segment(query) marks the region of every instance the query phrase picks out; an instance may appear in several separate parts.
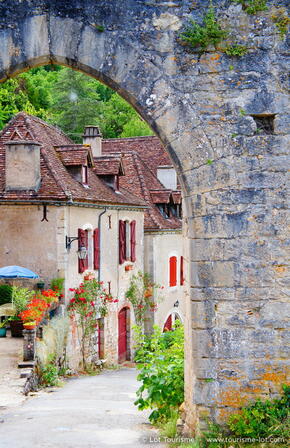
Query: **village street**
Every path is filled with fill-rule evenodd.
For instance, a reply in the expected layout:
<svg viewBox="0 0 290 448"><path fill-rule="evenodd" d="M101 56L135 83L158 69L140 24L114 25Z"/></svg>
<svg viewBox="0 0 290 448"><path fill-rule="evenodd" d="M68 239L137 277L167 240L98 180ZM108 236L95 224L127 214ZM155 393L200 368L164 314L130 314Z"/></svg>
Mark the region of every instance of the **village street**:
<svg viewBox="0 0 290 448"><path fill-rule="evenodd" d="M24 404L10 409L7 413L0 415L0 447L27 448L74 448L131 447L156 446L155 442L150 444L150 439L157 435L157 431L148 424L148 412L141 412L134 406L135 392L138 386L136 379L136 370L131 368L123 368L116 370L107 370L96 376L87 376L69 380L63 387L55 389L50 393L42 393L36 397L29 398ZM163 444L158 444L159 448Z"/></svg>

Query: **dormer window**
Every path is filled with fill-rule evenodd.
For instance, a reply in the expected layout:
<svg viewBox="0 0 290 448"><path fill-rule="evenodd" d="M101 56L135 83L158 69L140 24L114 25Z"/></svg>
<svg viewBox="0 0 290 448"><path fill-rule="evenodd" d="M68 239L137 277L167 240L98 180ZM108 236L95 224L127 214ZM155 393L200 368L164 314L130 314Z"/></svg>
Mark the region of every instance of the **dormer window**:
<svg viewBox="0 0 290 448"><path fill-rule="evenodd" d="M86 166L82 166L82 183L86 185L88 185L88 167Z"/></svg>

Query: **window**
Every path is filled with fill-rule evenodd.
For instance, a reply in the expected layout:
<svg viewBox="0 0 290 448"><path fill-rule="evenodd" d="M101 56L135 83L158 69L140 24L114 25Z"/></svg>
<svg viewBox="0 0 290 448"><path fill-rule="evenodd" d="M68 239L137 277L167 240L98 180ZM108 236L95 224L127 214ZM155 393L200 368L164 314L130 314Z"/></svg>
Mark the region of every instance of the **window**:
<svg viewBox="0 0 290 448"><path fill-rule="evenodd" d="M274 123L275 115L273 114L263 115L255 114L250 115L252 116L257 126L257 133L266 134L273 134L274 132Z"/></svg>
<svg viewBox="0 0 290 448"><path fill-rule="evenodd" d="M119 223L119 264L123 264L127 260L134 262L136 261L136 220L130 222L128 221L124 221L120 220Z"/></svg>
<svg viewBox="0 0 290 448"><path fill-rule="evenodd" d="M82 166L82 183L86 185L88 184L88 167L86 166Z"/></svg>
<svg viewBox="0 0 290 448"><path fill-rule="evenodd" d="M169 260L169 286L172 287L177 286L177 258L176 256L172 256Z"/></svg>

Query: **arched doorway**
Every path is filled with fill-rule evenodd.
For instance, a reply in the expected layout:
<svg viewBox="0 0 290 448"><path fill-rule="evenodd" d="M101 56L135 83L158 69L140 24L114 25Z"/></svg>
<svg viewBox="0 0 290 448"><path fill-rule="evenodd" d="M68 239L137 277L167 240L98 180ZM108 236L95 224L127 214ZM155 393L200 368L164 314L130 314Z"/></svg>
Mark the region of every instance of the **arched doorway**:
<svg viewBox="0 0 290 448"><path fill-rule="evenodd" d="M163 332L172 330L176 321L182 322L180 321L182 321L180 316L177 312L173 312L169 314L164 324L163 328Z"/></svg>
<svg viewBox="0 0 290 448"><path fill-rule="evenodd" d="M128 307L124 307L119 311L118 316L118 358L119 364L123 362L130 359L130 310Z"/></svg>

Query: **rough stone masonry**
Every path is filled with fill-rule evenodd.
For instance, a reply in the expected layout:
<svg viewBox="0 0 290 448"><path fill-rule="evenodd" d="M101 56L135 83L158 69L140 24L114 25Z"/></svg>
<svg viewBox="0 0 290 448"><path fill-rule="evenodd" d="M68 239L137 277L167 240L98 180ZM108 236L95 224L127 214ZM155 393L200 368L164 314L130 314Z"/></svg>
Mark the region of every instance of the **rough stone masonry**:
<svg viewBox="0 0 290 448"><path fill-rule="evenodd" d="M167 148L181 179L186 206L184 225L189 265L186 334L186 417L188 428L208 416L223 422L232 411L255 397L274 396L286 381L287 349L287 326L289 287L289 230L287 210L289 203L287 196L289 172L289 113L287 64L290 36L282 36L272 18L278 9L289 6L288 0L267 1L268 10L252 15L247 14L240 4L230 0L214 1L217 18L229 31L228 43L242 43L249 51L242 57L227 56L220 48L209 47L204 54L190 51L180 43L179 35L192 17L200 23L209 6L208 0L0 0L0 77L2 81L22 71L41 64L56 63L75 68L102 81L119 92L151 126Z"/></svg>

